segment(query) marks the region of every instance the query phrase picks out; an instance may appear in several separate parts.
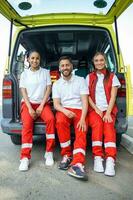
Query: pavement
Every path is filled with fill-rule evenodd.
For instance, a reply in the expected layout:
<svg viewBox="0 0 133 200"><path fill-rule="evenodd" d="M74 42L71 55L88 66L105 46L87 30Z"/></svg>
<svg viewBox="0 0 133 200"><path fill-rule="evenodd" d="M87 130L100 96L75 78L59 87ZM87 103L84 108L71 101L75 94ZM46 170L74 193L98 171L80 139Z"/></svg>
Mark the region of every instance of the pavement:
<svg viewBox="0 0 133 200"><path fill-rule="evenodd" d="M125 147L132 155L133 153L133 116L129 116L128 119L128 129L126 133L122 135L122 139L121 143L123 147Z"/></svg>
<svg viewBox="0 0 133 200"><path fill-rule="evenodd" d="M118 153L116 163L116 177L110 177L106 176L102 173L97 173L93 171L93 161L92 157L91 148L87 147L86 164L86 171L90 180L86 182L81 181L67 175L67 171L62 171L58 169L58 165L61 159L59 145L57 145L54 154L55 164L51 167L46 167L44 161L44 153L45 151L44 138L34 138L34 143L32 151L32 156L31 163L29 171L25 172L19 172L18 168L19 164L20 146L13 145L10 140L10 136L3 133L0 128L0 200L54 200L108 200L133 200L133 155L129 153L126 149L121 146L118 150Z"/></svg>

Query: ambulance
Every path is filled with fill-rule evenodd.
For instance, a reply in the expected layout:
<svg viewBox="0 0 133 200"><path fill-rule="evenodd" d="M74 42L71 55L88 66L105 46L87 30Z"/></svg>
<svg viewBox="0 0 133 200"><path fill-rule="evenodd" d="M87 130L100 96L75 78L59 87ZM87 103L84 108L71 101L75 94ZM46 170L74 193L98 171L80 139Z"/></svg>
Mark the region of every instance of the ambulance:
<svg viewBox="0 0 133 200"><path fill-rule="evenodd" d="M133 0L109 0L84 0L80 1L70 0L44 0L0 0L0 13L10 21L10 37L8 58L5 68L5 72L3 82L2 111L2 115L1 125L3 132L7 134L11 137L11 141L16 145L21 143L21 136L22 124L20 116L20 111L21 95L19 89L19 82L21 73L29 67L26 58L27 52L31 49L38 49L41 54L41 66L50 70L52 82L56 81L59 77L58 64L58 59L63 55L67 55L71 57L74 64L74 74L85 77L89 73L93 71L92 59L96 51L101 51L105 53L107 58L107 65L111 72L115 72L122 86L118 90L117 100L118 112L116 121L117 139L117 145L120 144L122 134L128 133L128 118L133 119L133 98L130 71L130 66L125 66L123 60L120 48L119 39L119 33L117 20L120 15L132 4ZM34 135L45 135L45 126L40 120L36 120L34 127ZM13 36L13 29L15 27L15 33Z"/></svg>

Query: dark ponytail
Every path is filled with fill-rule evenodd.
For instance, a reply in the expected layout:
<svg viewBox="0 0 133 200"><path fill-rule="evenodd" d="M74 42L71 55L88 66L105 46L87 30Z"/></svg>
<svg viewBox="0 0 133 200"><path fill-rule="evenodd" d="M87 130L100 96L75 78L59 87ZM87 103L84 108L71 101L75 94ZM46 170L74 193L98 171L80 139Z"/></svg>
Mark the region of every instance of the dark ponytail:
<svg viewBox="0 0 133 200"><path fill-rule="evenodd" d="M30 55L34 52L38 53L40 56L41 59L41 55L40 52L36 49L32 49L27 51L26 52L25 54L28 59Z"/></svg>
<svg viewBox="0 0 133 200"><path fill-rule="evenodd" d="M40 52L36 49L33 49L26 51L25 54L25 56L27 60L33 52L35 52L39 54L40 58L40 65L41 63L41 56ZM28 68L30 68L30 63L29 66Z"/></svg>

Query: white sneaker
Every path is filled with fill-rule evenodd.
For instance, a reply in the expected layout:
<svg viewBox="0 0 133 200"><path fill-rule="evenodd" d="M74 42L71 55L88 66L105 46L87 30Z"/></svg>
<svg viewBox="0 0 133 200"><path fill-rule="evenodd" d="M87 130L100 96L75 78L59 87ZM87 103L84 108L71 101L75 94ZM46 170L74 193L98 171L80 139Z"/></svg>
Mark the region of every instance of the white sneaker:
<svg viewBox="0 0 133 200"><path fill-rule="evenodd" d="M24 159L20 160L19 171L27 171L29 166L29 162L30 163L28 158L24 157L26 158L22 158Z"/></svg>
<svg viewBox="0 0 133 200"><path fill-rule="evenodd" d="M44 157L46 161L45 160L45 165L50 166L52 166L54 164L53 153L54 152L46 152Z"/></svg>
<svg viewBox="0 0 133 200"><path fill-rule="evenodd" d="M95 156L94 159L94 171L99 172L99 173L104 172L103 164L103 160L101 156Z"/></svg>
<svg viewBox="0 0 133 200"><path fill-rule="evenodd" d="M105 175L110 176L115 176L115 171L114 166L115 168L115 162L113 158L112 157L108 157L106 160L106 164Z"/></svg>

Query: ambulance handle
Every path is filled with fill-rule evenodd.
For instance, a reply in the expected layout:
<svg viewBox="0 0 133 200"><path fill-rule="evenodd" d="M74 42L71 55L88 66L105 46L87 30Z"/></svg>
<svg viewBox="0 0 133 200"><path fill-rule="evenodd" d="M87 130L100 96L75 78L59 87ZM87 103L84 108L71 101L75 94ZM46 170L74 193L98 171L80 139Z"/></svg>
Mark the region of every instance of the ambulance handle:
<svg viewBox="0 0 133 200"><path fill-rule="evenodd" d="M10 32L9 39L9 43L8 56L8 68L9 70L9 65L11 52L11 47L12 39L13 25L13 19L11 19Z"/></svg>

